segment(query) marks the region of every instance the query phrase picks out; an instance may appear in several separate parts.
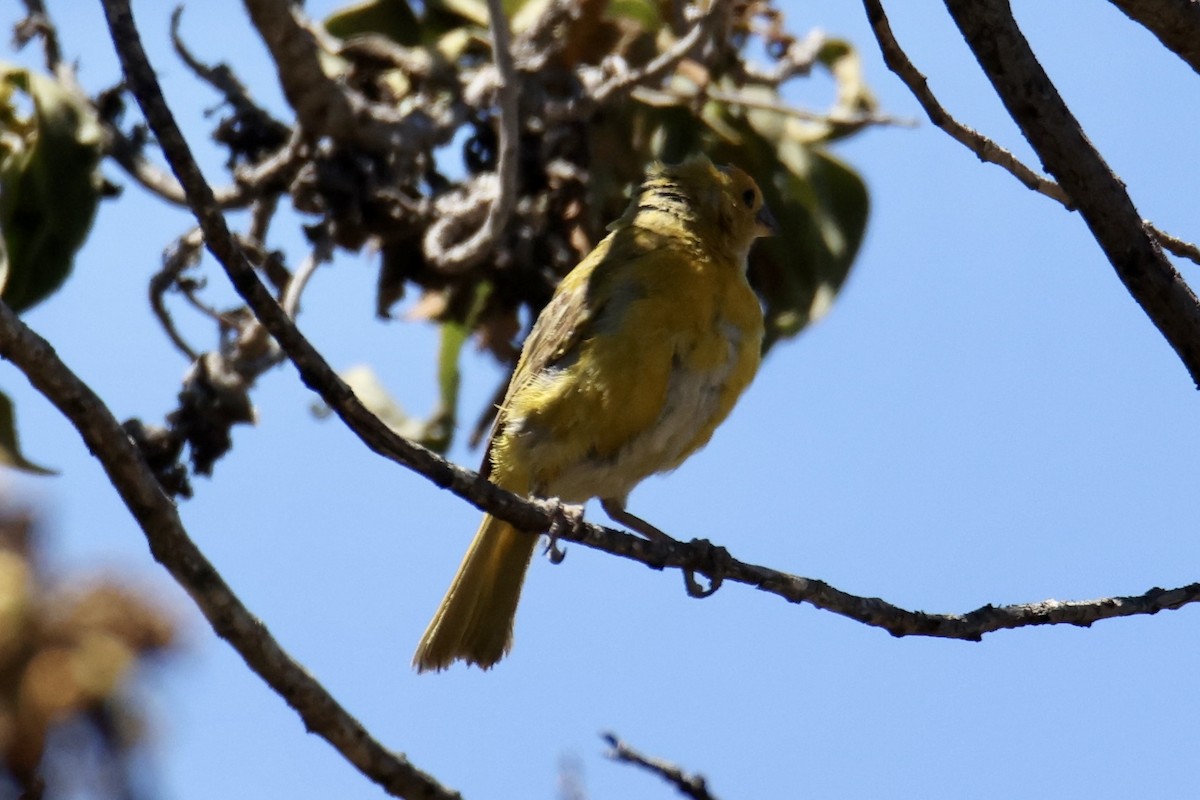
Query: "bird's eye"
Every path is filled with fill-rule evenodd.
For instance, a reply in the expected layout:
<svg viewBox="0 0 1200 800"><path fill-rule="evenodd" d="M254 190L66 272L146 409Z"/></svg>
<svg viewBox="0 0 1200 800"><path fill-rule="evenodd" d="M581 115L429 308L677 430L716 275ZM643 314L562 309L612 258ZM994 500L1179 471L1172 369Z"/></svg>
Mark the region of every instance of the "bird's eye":
<svg viewBox="0 0 1200 800"><path fill-rule="evenodd" d="M755 190L751 189L746 189L742 195L743 202L747 208L753 208L757 196Z"/></svg>

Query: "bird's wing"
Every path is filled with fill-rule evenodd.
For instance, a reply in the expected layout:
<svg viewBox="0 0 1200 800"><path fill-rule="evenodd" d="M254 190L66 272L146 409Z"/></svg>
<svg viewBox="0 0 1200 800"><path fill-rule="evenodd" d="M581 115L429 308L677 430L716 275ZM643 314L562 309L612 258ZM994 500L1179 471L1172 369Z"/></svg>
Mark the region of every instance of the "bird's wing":
<svg viewBox="0 0 1200 800"><path fill-rule="evenodd" d="M504 425L509 400L533 379L569 355L582 339L589 323L599 311L592 282L600 277L623 256L613 249L614 236L610 235L598 245L563 279L552 298L539 315L526 340L491 429L480 472L485 478L491 473L491 451L496 434Z"/></svg>

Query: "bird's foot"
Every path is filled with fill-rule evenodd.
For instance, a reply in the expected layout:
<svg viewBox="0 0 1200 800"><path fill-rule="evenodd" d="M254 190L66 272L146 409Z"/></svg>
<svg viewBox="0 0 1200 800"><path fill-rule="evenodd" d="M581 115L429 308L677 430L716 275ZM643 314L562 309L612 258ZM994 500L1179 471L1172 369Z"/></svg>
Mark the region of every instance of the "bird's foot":
<svg viewBox="0 0 1200 800"><path fill-rule="evenodd" d="M715 593L723 584L727 563L730 557L727 550L704 539L692 540L689 546L698 551L696 561L701 562L700 568L710 581L708 587L702 586L696 579L697 568L684 568L684 576L686 589L689 596L700 599L708 597Z"/></svg>
<svg viewBox="0 0 1200 800"><path fill-rule="evenodd" d="M584 509L582 505L571 505L565 504L556 498L550 498L551 523L546 533L548 541L544 552L552 564L559 564L565 559L566 551L559 546L559 539L566 533L572 533L578 530L583 521Z"/></svg>

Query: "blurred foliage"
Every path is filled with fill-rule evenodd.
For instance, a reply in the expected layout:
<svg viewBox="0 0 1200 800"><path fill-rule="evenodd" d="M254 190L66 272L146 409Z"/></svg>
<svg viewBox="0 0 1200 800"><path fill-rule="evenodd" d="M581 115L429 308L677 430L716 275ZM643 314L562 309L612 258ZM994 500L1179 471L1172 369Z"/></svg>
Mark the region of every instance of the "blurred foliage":
<svg viewBox="0 0 1200 800"><path fill-rule="evenodd" d="M0 62L0 240L0 297L15 311L23 311L57 290L70 273L74 257L90 229L101 194L102 182L97 169L101 156L102 130L87 98L57 80L29 70ZM32 113L23 116L18 109L16 93L22 93L32 105Z"/></svg>
<svg viewBox="0 0 1200 800"><path fill-rule="evenodd" d="M0 502L0 796L76 797L82 787L89 798L129 798L135 796L131 759L144 735L143 717L130 688L139 667L171 650L175 640L175 622L164 613L161 602L110 577L83 581L51 581L38 551L38 533L31 516Z"/></svg>

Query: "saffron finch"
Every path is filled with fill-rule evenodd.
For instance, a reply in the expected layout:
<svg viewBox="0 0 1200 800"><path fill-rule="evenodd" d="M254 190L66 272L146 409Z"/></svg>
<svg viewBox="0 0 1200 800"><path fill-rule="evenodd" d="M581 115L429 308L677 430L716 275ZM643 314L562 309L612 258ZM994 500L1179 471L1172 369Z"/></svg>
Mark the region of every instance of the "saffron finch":
<svg viewBox="0 0 1200 800"><path fill-rule="evenodd" d="M753 179L736 167L716 167L703 155L675 166L653 165L623 215L609 226L609 235L564 278L529 333L497 418L481 470L491 481L509 490L578 504L596 496L612 518L649 537L666 535L624 510L628 494L644 477L675 468L710 439L758 369L763 331L762 309L746 278L747 258L754 239L775 232L774 222ZM488 669L509 651L520 592L538 537L487 514L481 524L446 595L421 640L412 662L418 671L440 670L459 660Z"/></svg>

